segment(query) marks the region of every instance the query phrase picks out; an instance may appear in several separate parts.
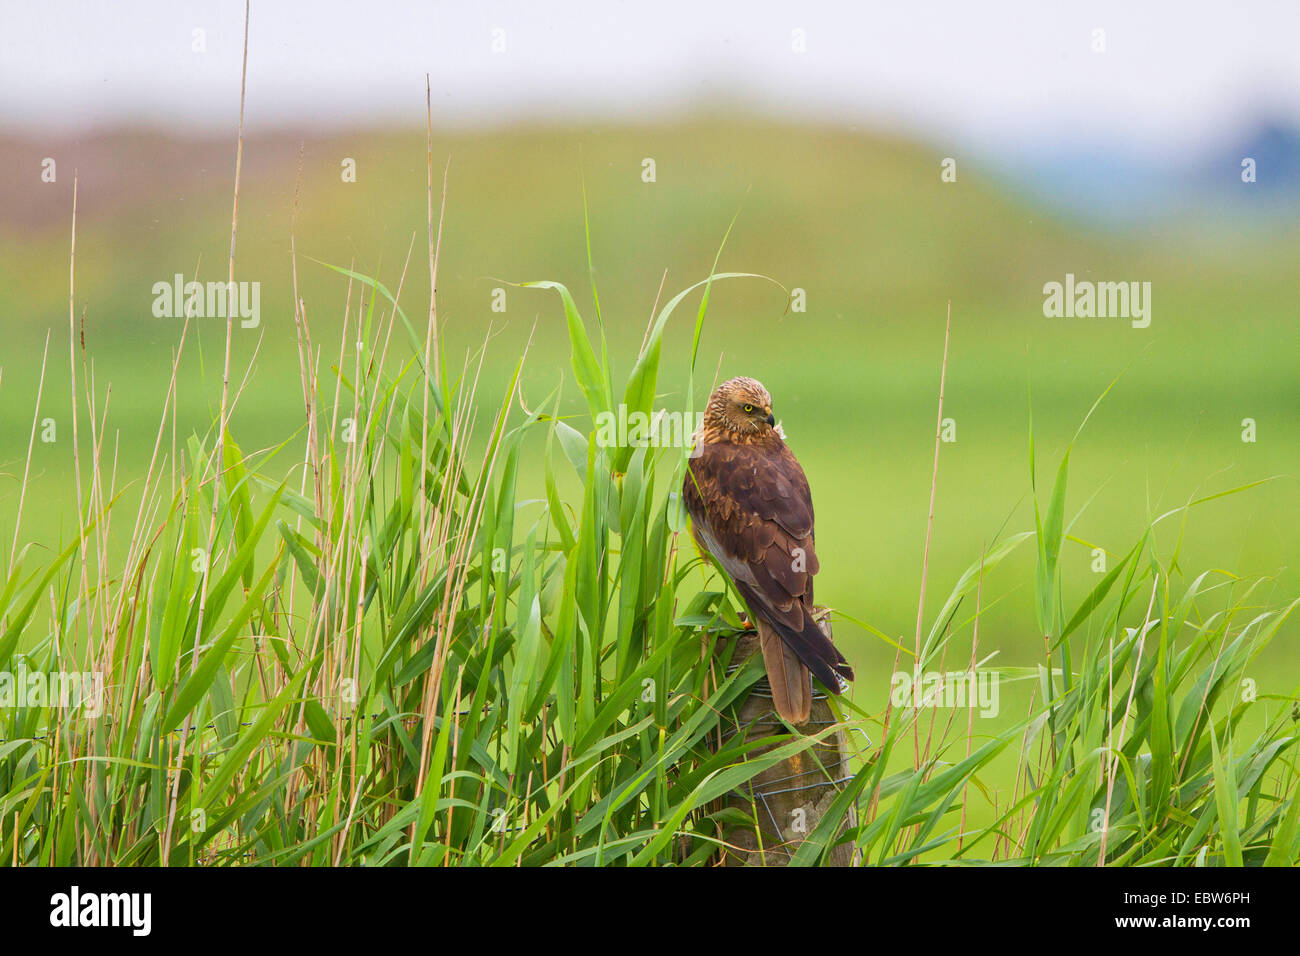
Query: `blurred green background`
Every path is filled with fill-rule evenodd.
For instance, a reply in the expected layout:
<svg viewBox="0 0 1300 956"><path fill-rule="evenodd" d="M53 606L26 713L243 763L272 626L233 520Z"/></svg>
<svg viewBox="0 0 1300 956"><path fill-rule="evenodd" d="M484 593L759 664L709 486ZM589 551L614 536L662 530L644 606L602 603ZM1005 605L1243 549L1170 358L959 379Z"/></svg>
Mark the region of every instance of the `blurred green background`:
<svg viewBox="0 0 1300 956"><path fill-rule="evenodd" d="M1276 475L1278 479L1164 522L1155 542L1161 555L1181 544L1180 568L1266 578L1258 603L1278 604L1300 593L1296 562L1300 403L1295 265L1300 239L1294 220L1159 219L1125 231L1061 217L957 155L957 182L940 181L942 153L921 144L830 128L703 115L668 125L563 126L434 136L435 179L451 157L438 293L444 352L455 369L488 340L480 397L484 427L535 325L524 381L525 402L538 403L562 380L574 426L589 429L568 369L563 317L555 294L505 284L547 278L567 283L593 326L583 223L584 181L597 286L615 368L629 371L654 305L706 276L730 219L739 214L718 268L763 274L806 294L807 312L790 311L782 288L760 280L732 280L714 287L695 377L697 405L716 379L742 374L763 380L810 480L818 517L819 599L912 646L925 539L945 313L951 300L952 326L944 414L955 421L956 441L941 446L926 625L959 574L1003 531L1030 530L1030 407L1044 497L1063 450L1096 397L1123 373L1074 448L1066 522L1086 505L1065 553L1067 606L1074 607L1096 582L1091 545L1124 555L1152 517L1200 497ZM20 539L54 549L76 526L70 431L68 261L74 167L79 175L75 303L99 407L106 407L105 466L134 516L133 490L152 450L181 321L152 316L153 284L179 273L225 279L235 145L121 130L62 142L4 139L0 180L0 545L7 561L33 416L56 420L57 441L36 441ZM266 467L283 472L301 455L302 404L293 318L290 239L300 142L304 151L296 228L298 278L324 375L337 355L347 281L312 259L375 275L396 291L410 253L400 301L418 330L428 310L425 132L361 129L324 138L250 133L245 144L235 278L261 283L261 327L234 330L233 388L253 366L233 416L231 430L246 452L290 442ZM1006 666L1039 663L1031 543L986 579L979 645ZM1151 327L1135 330L1127 320L1044 318L1042 286L1069 273L1082 280L1151 282ZM197 318L182 362L177 439L208 428L219 407L224 321ZM857 701L873 713L884 707L895 650L841 619L835 635L858 670ZM661 406L682 407L697 293L674 316L666 339ZM1291 621L1256 673L1261 692L1291 692L1300 674ZM540 471L522 477L521 497L543 496ZM57 158L57 182L39 182L43 156ZM50 352L39 413L35 405L47 332ZM409 345L399 322L392 353L404 361ZM1244 418L1257 421L1257 441L1242 442ZM343 160L356 160L356 183L342 181ZM492 311L495 288L505 288L505 313ZM654 159L655 182L643 182L644 159ZM83 463L90 446L82 404Z"/></svg>

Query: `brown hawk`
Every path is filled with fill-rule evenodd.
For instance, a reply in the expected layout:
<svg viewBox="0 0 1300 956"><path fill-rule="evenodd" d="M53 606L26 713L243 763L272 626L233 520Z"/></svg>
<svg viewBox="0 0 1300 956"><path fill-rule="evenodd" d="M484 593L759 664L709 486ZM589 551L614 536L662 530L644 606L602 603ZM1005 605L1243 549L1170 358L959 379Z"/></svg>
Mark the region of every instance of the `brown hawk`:
<svg viewBox="0 0 1300 956"><path fill-rule="evenodd" d="M811 690L809 671L832 692L843 692L854 675L852 669L813 616L813 578L820 566L814 549L814 514L807 478L776 425L768 391L756 380L740 377L722 383L710 397L685 476L682 495L697 544L727 572L747 606L756 627L777 712L791 724L803 724L810 718Z"/></svg>

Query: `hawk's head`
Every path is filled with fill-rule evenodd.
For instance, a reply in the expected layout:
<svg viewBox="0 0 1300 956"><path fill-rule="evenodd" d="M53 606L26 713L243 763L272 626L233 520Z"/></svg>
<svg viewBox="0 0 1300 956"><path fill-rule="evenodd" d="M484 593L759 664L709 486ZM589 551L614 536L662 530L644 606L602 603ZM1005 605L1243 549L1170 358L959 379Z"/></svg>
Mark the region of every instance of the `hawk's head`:
<svg viewBox="0 0 1300 956"><path fill-rule="evenodd" d="M772 410L772 399L765 387L759 382L751 378L737 377L722 383L713 393L706 408L703 421L706 440L717 441L738 441L745 442L759 440L778 433Z"/></svg>

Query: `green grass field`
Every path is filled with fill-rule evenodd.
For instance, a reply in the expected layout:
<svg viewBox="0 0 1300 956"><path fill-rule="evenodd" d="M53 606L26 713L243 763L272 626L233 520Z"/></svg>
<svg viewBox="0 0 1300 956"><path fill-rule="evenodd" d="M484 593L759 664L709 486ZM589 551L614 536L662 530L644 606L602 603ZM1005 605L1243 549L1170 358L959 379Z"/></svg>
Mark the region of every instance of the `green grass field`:
<svg viewBox="0 0 1300 956"><path fill-rule="evenodd" d="M443 359L454 380L486 343L468 456L481 453L529 338L518 403L537 412L562 384L561 418L584 436L593 427L569 361L571 342L556 294L511 283L558 279L571 289L595 336L594 280L618 399L657 304L708 276L723 235L736 216L717 269L771 277L720 281L712 287L689 394L698 291L667 322L654 408L700 407L714 381L743 373L764 381L812 486L818 519L818 600L841 612L835 636L858 671L851 702L876 721L887 705L896 642L912 647L926 534L946 307L953 308L944 406L957 440L941 444L925 618L927 632L962 573L1013 533L1036 530L1030 459L1031 413L1041 506L1046 509L1058 463L1093 402L1118 379L1072 447L1059 558L1059 627L1100 581L1094 549L1114 568L1156 518L1201 498L1264 482L1164 519L1153 531L1142 574L1179 575L1178 591L1211 570L1194 618L1235 638L1255 611L1284 608L1300 593L1295 557L1300 394L1293 357L1300 352L1292 271L1300 234L1174 223L1142 232L1104 232L1054 217L961 161L957 183L940 182L940 153L912 144L822 129L703 119L681 126L499 132L434 139L435 177L451 155L437 297ZM223 280L229 241L232 146L120 135L64 146L57 184L36 181L45 143L5 149L4 200L15 216L0 232L0 294L6 310L0 360L0 548L7 561L34 415L55 420L56 440L34 442L19 542L35 542L27 574L78 536L69 397L68 254L74 164L79 169L75 315L103 426L102 472L133 519L162 411L182 321L152 316L153 284L177 273ZM408 366L399 395L415 380L429 297L424 136L370 130L306 144L295 225L296 139L250 135L241 192L236 279L261 282L261 326L233 331L231 432L256 472L298 488L307 438L293 303L292 226L300 291L325 382L338 360L348 282L324 262L375 277L396 293L417 337L395 323L388 372ZM1033 669L1044 662L1042 556L1029 539L981 581L980 656L1024 679L1007 685L1000 715L975 721L975 747L1016 732L1033 715ZM195 318L164 440L166 494L186 486L194 461L178 458L195 432L211 450L220 401L225 322ZM1265 737L1294 702L1300 673L1295 621L1287 618L1258 652L1243 650L1234 679L1255 681L1261 702L1230 725ZM1150 281L1152 325L1136 330L1125 320L1044 318L1042 285L1070 274L1099 281ZM496 530L531 555L528 527L546 538L547 460L559 457L544 423L519 434L518 523ZM1009 746L981 762L970 824L991 832L1018 784L1019 747ZM976 612L970 593L943 638L948 669L965 664ZM922 858L950 858L951 847L928 848L904 813L899 828L862 839L892 860L902 831ZM556 468L554 493L582 514L583 475ZM672 590L680 615L693 592L719 583L689 566ZM262 828L229 844L232 853L275 854ZM1205 737L1192 737L1187 760L1224 772ZM611 679L620 687L636 666L623 634ZM880 773L913 767L910 745L877 762ZM1148 597L1134 586L1122 624L1138 625ZM121 519L103 554L126 554L130 521ZM32 625L19 648L46 647L56 628ZM447 824L438 853L463 853L466 836ZM557 588L565 571L537 565L538 588ZM269 795L280 783L262 766L253 794ZM676 807L668 781L645 813ZM47 330L51 347L39 412L35 405ZM381 659L386 624L360 641ZM1111 624L1080 629L1094 653ZM579 821L566 848L588 862ZM91 442L82 395L83 482ZM1187 861L1157 840L1141 852ZM512 761L541 744L502 743ZM343 159L356 159L357 182L340 181ZM788 308L792 289L804 290L806 312ZM1096 742L1097 722L1083 719L1080 739ZM33 853L53 853L54 837L32 840ZM257 517L268 492L259 486L247 518ZM1256 420L1256 441L1242 442L1245 418ZM241 521L234 491L222 520ZM655 160L655 182L642 181L644 158ZM374 327L385 328L387 303L379 298ZM270 539L257 546L259 561L277 553ZM530 633L526 612L513 631L516 641ZM575 714L566 741L593 715ZM593 268L588 273L584 188ZM361 288L352 285L353 334ZM404 858L429 863L418 845Z"/></svg>
<svg viewBox="0 0 1300 956"><path fill-rule="evenodd" d="M954 302L946 414L955 418L957 441L942 448L932 580L949 581L1000 527L1026 528L1030 389L1039 448L1058 452L1097 395L1121 372L1123 377L1084 435L1075 458L1079 508L1096 492L1075 533L1113 552L1150 516L1203 494L1277 475L1277 483L1201 511L1188 527L1187 564L1276 577L1280 595L1298 591L1296 477L1300 451L1300 387L1293 370L1300 339L1289 267L1300 244L1294 233L1211 242L1205 235L1098 235L1018 204L973 170L941 184L937 156L917 147L821 130L702 123L686 127L509 133L435 141L435 163L450 154L451 171L439 295L445 351L454 366L492 330L483 393L496 396L537 322L523 395L539 397L559 383L568 346L555 302L504 283L554 277L579 290L586 282L581 179L586 178L596 276L614 363L626 372L664 280L665 296L704 277L731 216L740 213L719 268L763 274L807 293L807 313L788 313L782 289L758 280L721 285L711 300L697 395L719 375L750 374L766 383L815 490L824 599L894 635L912 633L924 535L946 301ZM123 475L133 475L151 450L180 321L153 318L151 285L176 273L223 279L229 239L231 144L135 144L123 137L89 149L99 165L81 185L76 304L100 392L112 386L108 421ZM359 269L397 288L412 239L417 240L402 299L420 329L428 298L424 139L365 131L350 139L310 143L306 150L297 239L301 256ZM19 466L26 456L44 335L53 330L43 415L67 420L67 264L72 168L64 161L58 184L23 184L24 154L9 149L8 190L27 194L34 228L6 230L0 268L6 311L0 420L4 538L10 537ZM278 445L301 424L288 243L296 168L296 142L249 137L236 275L262 282L262 328L235 330L234 363L241 376L258 345L256 368L232 421L245 448ZM1141 331L1118 319L1044 319L1041 286L1066 274L1153 282L1153 322ZM24 536L53 547L74 523L65 507L71 457L65 440L37 447ZM179 392L180 433L207 427L219 397L224 322L195 320L200 348L189 351ZM336 356L346 279L303 260L298 280L326 365ZM664 408L682 403L690 320L668 326L660 391ZM1023 626L1023 598L1008 597L996 619L1000 646L1020 664L1032 659L1038 642ZM886 664L885 649L846 635L857 661ZM1085 587L1092 554L1078 546L1066 558ZM340 182L341 158L357 159L358 182ZM1300 657L1274 661L1289 679L1300 678ZM656 158L657 183L641 182L641 159ZM1258 420L1257 443L1240 441L1245 417ZM494 288L506 288L506 312L492 312Z"/></svg>

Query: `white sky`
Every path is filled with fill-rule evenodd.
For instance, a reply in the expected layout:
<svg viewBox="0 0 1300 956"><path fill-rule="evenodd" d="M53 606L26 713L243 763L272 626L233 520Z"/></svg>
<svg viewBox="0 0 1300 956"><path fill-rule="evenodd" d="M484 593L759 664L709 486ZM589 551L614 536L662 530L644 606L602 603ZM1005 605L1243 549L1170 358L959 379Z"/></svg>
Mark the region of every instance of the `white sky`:
<svg viewBox="0 0 1300 956"><path fill-rule="evenodd" d="M1045 147L1068 142L1159 153L1194 147L1259 115L1300 121L1300 3L1295 0L1139 0L1075 3L1052 0L891 0L887 2L773 2L769 0L569 0L565 2L342 0L253 0L249 60L248 122L257 126L325 127L362 120L423 125L424 72L432 74L436 118L445 123L493 125L531 118L577 117L594 122L739 102L779 112L903 129L932 139L952 138L977 147ZM237 115L243 0L3 0L0 10L0 129L40 127L69 131L127 120L219 131L230 130ZM194 29L206 30L206 53L192 51ZM1105 53L1092 52L1093 29L1105 30ZM806 31L806 53L792 50L793 30ZM505 52L492 52L495 29L504 31Z"/></svg>

